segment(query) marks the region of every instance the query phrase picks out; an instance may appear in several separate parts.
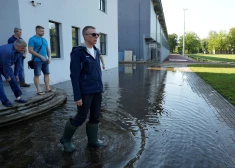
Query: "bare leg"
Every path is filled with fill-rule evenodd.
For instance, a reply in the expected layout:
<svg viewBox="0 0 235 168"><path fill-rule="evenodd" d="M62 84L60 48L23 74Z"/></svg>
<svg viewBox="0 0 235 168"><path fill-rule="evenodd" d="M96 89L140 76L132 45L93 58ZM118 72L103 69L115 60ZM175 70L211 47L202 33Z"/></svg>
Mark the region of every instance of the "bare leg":
<svg viewBox="0 0 235 168"><path fill-rule="evenodd" d="M44 77L44 81L46 89L46 91L49 91L50 90L49 81L49 74L45 74Z"/></svg>
<svg viewBox="0 0 235 168"><path fill-rule="evenodd" d="M34 76L34 83L36 87L37 91L37 93L41 92L39 80L39 76Z"/></svg>

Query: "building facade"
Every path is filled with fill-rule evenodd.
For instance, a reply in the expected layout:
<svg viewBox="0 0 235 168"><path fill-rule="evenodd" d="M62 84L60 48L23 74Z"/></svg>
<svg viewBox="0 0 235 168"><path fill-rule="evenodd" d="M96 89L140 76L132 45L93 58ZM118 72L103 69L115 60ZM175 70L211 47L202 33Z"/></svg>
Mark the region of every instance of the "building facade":
<svg viewBox="0 0 235 168"><path fill-rule="evenodd" d="M125 61L125 51L128 50L132 52L134 59L141 61L145 61L162 62L169 54L169 47L167 43L168 34L163 11L161 0L118 0L118 41L119 61Z"/></svg>
<svg viewBox="0 0 235 168"><path fill-rule="evenodd" d="M50 79L52 84L68 80L70 79L70 72L69 68L70 62L70 54L72 47L77 45L84 41L82 35L82 30L85 26L90 25L96 27L98 33L100 33L100 37L96 45L100 50L105 61L106 69L113 68L118 66L118 33L117 10L117 0L112 0L112 2L105 0L94 0L90 1L84 0L41 0L36 1L26 0L10 0L6 1L2 1L0 8L0 21L1 25L0 40L0 45L6 44L9 37L13 35L13 31L15 27L20 27L22 30L22 37L27 43L29 38L35 34L35 28L38 24L45 28L45 34L44 36L47 40L51 49L52 59L50 66ZM26 82L33 83L33 71L27 68L26 62L31 59L31 55L28 52L24 66ZM43 79L41 75L40 79Z"/></svg>

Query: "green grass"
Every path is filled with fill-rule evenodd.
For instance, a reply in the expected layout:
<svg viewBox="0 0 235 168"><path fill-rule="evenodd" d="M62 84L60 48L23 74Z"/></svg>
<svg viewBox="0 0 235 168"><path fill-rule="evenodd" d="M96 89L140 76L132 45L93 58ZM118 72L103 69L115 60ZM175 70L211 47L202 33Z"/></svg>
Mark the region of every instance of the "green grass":
<svg viewBox="0 0 235 168"><path fill-rule="evenodd" d="M235 65L223 64L198 64L194 65L189 65L190 69L197 74L205 81L209 84L218 92L226 98L231 104L235 105Z"/></svg>
<svg viewBox="0 0 235 168"><path fill-rule="evenodd" d="M226 55L214 54L216 55L210 54L189 54L186 56L188 56L198 61L203 62L211 62L215 61L226 62L235 62L235 55Z"/></svg>

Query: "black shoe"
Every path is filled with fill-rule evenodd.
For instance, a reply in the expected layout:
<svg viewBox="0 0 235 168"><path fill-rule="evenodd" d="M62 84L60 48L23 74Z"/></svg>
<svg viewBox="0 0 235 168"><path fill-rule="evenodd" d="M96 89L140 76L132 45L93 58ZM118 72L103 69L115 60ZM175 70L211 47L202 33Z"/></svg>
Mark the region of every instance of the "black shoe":
<svg viewBox="0 0 235 168"><path fill-rule="evenodd" d="M27 103L27 100L20 98L19 100L15 100L15 102L20 103Z"/></svg>
<svg viewBox="0 0 235 168"><path fill-rule="evenodd" d="M20 82L20 87L30 87L30 85L24 82Z"/></svg>
<svg viewBox="0 0 235 168"><path fill-rule="evenodd" d="M7 102L2 102L2 106L3 105L6 107L13 107L13 104L9 101Z"/></svg>

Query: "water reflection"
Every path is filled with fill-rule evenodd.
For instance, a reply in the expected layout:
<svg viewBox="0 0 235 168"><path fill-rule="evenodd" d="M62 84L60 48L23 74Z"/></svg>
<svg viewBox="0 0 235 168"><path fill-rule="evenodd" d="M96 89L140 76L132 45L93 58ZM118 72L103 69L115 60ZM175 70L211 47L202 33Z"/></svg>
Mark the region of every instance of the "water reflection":
<svg viewBox="0 0 235 168"><path fill-rule="evenodd" d="M136 139L136 148L124 159L118 160L119 166L114 163L105 164L105 167L186 167L234 167L232 156L235 154L235 150L228 150L226 146L231 146L230 141L226 144L225 137L230 137L231 131L228 131L229 127L225 126L217 120L213 111L204 99L201 98L188 83L189 80L197 80L196 76L193 79L191 74L185 68L149 67L146 65L120 65L118 78L119 86L115 100L111 99L103 101L116 101L116 105L115 111L119 117L125 114L130 117L123 117L120 122L123 126L131 130ZM106 95L114 88L106 88ZM219 129L223 135L217 133Z"/></svg>
<svg viewBox="0 0 235 168"><path fill-rule="evenodd" d="M119 121L119 124L126 128L130 130L136 138L136 147L128 157L134 156L133 157L132 159L119 161L128 167L133 165L139 159L146 148L146 138L149 138L146 134L149 125L157 126L160 122L159 117L163 110L162 106L164 102L163 102L165 82L164 82L167 71L148 70L146 65L143 64L139 65L126 64L119 66L119 73L115 72L116 69L105 73L104 78L104 83L109 83L106 81L110 79L110 74L112 74L112 79L118 79L118 88L114 83L105 88L104 100L104 104L109 104L115 101L116 105L111 108L106 107L106 110L109 111L109 115L116 113L115 121ZM110 95L110 92L112 92L112 96L107 99L106 95ZM113 95L115 91L115 97ZM113 116L109 118L113 119ZM136 155L139 157L134 157Z"/></svg>

